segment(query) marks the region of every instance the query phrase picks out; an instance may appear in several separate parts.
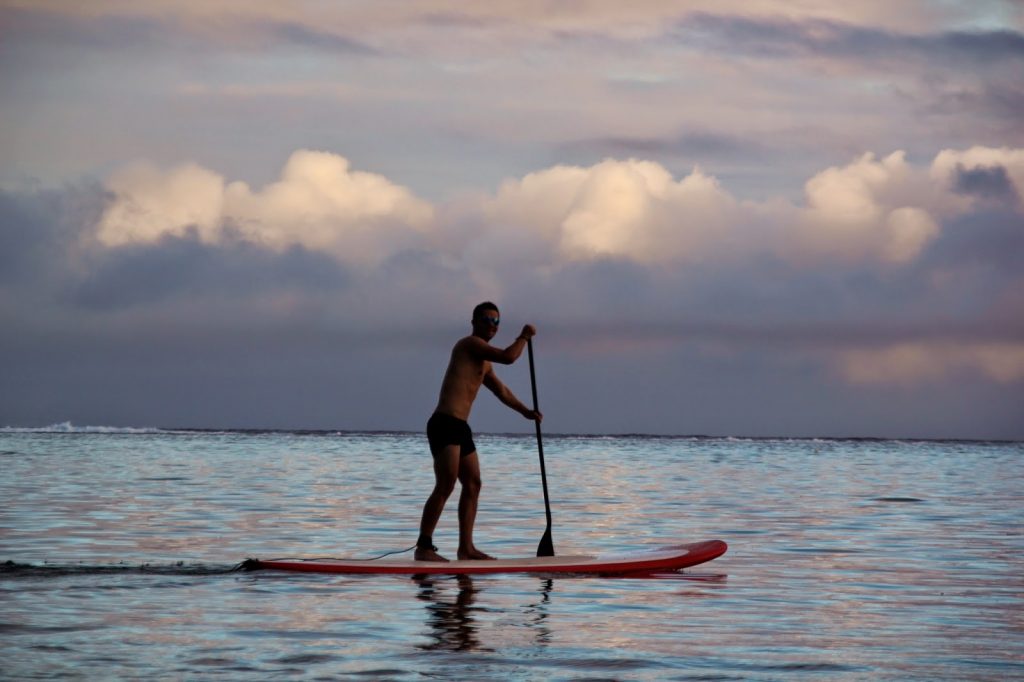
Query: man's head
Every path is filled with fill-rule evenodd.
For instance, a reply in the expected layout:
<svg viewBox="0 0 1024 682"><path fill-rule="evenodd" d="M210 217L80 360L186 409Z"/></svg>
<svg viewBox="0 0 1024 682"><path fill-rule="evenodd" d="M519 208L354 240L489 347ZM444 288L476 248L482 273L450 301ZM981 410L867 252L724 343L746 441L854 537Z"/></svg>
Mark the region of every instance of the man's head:
<svg viewBox="0 0 1024 682"><path fill-rule="evenodd" d="M488 300L479 304L474 308L472 322L474 334L488 340L492 338L496 335L500 321L500 317L498 309L496 305Z"/></svg>

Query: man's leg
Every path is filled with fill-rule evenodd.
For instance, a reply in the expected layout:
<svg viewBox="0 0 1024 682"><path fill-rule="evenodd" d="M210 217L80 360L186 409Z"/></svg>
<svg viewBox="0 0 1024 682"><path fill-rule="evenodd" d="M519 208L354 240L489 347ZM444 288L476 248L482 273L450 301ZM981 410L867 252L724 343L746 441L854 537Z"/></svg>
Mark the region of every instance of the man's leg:
<svg viewBox="0 0 1024 682"><path fill-rule="evenodd" d="M420 529L420 537L432 537L446 502L452 491L459 476L461 447L457 445L448 445L444 450L433 457L433 464L435 476L435 486L424 506ZM424 561L448 561L433 549L417 546L414 556L415 560Z"/></svg>
<svg viewBox="0 0 1024 682"><path fill-rule="evenodd" d="M473 542L473 533L481 484L479 458L475 451L461 459L458 471L458 478L462 487L459 505L459 546L457 555L459 559L494 559L488 555L476 549Z"/></svg>

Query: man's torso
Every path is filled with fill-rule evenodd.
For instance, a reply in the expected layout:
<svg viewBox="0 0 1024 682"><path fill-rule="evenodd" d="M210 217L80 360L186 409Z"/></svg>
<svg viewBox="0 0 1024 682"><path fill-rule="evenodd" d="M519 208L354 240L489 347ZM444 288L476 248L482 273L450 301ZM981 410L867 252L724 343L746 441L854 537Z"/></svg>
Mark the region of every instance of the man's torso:
<svg viewBox="0 0 1024 682"><path fill-rule="evenodd" d="M452 416L467 421L474 401L486 375L491 370L491 363L473 352L473 345L478 342L470 335L458 341L453 348L449 364L443 380L438 403L435 412Z"/></svg>

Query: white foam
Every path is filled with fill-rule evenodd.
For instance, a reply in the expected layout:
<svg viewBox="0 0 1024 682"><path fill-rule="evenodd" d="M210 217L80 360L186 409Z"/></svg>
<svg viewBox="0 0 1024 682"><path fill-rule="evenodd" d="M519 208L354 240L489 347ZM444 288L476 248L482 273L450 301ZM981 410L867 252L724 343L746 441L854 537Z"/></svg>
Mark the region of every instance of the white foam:
<svg viewBox="0 0 1024 682"><path fill-rule="evenodd" d="M132 434L166 433L165 430L152 427L126 427L104 426L77 426L68 421L41 427L16 427L8 426L0 427L0 433L84 433L115 434L119 433Z"/></svg>

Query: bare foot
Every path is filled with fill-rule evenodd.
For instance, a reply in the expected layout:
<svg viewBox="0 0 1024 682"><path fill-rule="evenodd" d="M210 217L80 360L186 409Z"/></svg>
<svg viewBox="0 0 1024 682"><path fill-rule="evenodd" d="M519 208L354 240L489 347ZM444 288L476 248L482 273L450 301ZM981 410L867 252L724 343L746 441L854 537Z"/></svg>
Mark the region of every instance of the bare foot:
<svg viewBox="0 0 1024 682"><path fill-rule="evenodd" d="M435 548L418 548L415 549L414 558L417 561L442 562L448 562L449 560L438 554Z"/></svg>
<svg viewBox="0 0 1024 682"><path fill-rule="evenodd" d="M467 551L459 550L457 554L458 560L495 560L496 558L485 553L473 547L471 550Z"/></svg>

